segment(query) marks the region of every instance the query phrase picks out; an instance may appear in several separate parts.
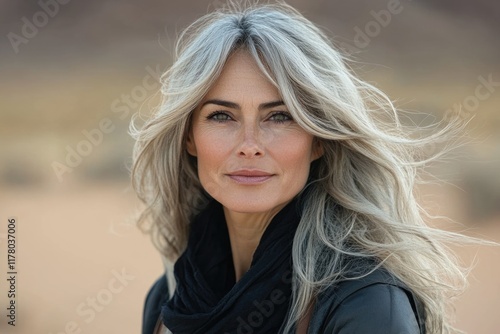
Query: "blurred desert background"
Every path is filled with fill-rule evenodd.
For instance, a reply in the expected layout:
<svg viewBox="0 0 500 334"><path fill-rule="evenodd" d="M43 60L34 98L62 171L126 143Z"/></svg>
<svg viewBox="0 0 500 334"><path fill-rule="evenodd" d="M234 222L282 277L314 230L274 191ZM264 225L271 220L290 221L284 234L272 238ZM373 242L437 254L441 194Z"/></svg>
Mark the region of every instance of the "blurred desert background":
<svg viewBox="0 0 500 334"><path fill-rule="evenodd" d="M220 1L161 1L157 0L73 1L62 0L20 1L0 0L0 213L0 333L93 333L140 333L144 298L149 288L162 271L161 261L146 235L142 234L129 220L140 207L129 185L127 168L130 164L133 141L127 133L132 113L149 113L158 104L158 75L171 64L172 46L178 33L196 18L224 2ZM459 1L362 0L352 1L295 0L289 2L328 32L336 43L355 58L357 73L386 92L408 113L405 119L421 126L455 117L470 119L467 135L472 142L455 151L452 158L428 168L444 183L420 188L422 204L435 214L451 217L457 224L442 219L432 223L500 243L500 3L491 0ZM470 276L470 288L453 304L457 311L456 327L472 334L500 334L500 247L464 246L454 248L465 265L475 264ZM7 219L16 218L17 266L16 327L7 326Z"/></svg>

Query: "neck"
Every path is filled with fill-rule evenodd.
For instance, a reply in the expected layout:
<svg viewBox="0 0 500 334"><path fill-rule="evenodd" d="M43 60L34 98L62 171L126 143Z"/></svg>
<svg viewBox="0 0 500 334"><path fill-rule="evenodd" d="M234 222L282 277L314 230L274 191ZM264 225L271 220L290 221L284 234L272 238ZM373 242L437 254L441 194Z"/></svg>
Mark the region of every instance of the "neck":
<svg viewBox="0 0 500 334"><path fill-rule="evenodd" d="M275 214L279 212L285 205L282 205L268 212L262 213L243 213L231 211L224 207L224 212L230 240L234 266L235 270L236 282L247 272L250 267L254 253L259 243L264 232L271 221Z"/></svg>

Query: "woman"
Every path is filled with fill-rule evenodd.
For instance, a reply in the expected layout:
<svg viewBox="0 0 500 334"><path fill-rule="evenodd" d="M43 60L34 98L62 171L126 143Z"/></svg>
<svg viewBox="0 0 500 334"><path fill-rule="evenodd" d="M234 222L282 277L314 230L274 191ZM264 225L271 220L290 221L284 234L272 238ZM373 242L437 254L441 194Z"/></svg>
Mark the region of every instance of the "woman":
<svg viewBox="0 0 500 334"><path fill-rule="evenodd" d="M160 109L138 130L134 128L136 140L132 175L137 193L147 206L139 220L152 222L145 230L150 232L166 263L165 274L153 286L147 297L144 313L143 333L385 333L443 333L453 330L444 314L448 299L463 282L462 273L438 241L451 238L447 233L427 228L413 194L417 168L426 162L414 159L418 149L442 136L449 128L427 138L415 139L398 121L396 112L389 99L381 92L353 76L341 55L320 30L290 6L278 4L245 7L233 6L204 16L183 32L177 45L177 59L162 78L164 99Z"/></svg>

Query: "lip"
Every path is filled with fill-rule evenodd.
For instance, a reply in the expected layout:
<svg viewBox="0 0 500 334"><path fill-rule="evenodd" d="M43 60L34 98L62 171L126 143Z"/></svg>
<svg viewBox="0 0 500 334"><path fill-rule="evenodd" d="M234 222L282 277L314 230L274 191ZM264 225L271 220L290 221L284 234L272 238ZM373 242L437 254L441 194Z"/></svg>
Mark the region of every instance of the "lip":
<svg viewBox="0 0 500 334"><path fill-rule="evenodd" d="M236 182L240 184L259 184L265 182L274 176L274 174L259 170L254 170L242 169L226 174L229 178Z"/></svg>

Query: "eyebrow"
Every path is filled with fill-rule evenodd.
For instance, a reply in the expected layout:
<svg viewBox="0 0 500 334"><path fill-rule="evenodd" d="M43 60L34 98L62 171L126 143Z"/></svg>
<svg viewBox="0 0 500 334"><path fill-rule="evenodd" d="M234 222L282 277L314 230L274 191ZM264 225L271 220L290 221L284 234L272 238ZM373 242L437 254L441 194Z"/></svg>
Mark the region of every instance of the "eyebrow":
<svg viewBox="0 0 500 334"><path fill-rule="evenodd" d="M201 107L202 107L208 104L214 104L233 109L241 109L240 105L236 103L228 101L217 99L211 99L204 102ZM258 111L262 110L272 108L283 105L285 105L285 103L281 100L276 100L278 101L274 101L263 103L258 106Z"/></svg>

